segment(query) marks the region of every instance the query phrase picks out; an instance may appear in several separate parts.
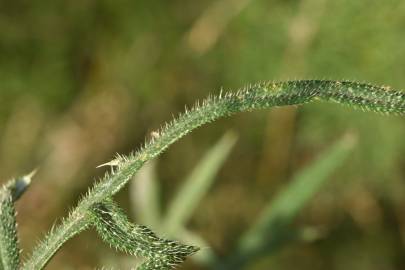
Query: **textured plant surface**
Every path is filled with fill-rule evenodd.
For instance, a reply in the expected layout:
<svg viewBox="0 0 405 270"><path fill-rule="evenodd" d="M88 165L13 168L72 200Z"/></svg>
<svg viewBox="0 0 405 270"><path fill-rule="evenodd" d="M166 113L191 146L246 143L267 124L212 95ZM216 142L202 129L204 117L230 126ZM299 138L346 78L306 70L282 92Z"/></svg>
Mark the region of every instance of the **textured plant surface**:
<svg viewBox="0 0 405 270"><path fill-rule="evenodd" d="M148 259L138 269L170 269L178 264L182 263L188 256L198 251L198 248L180 244L174 241L162 239L156 236L151 230L144 226L140 225L134 225L130 223L120 209L110 200L105 200L104 202L95 204L92 208L94 226L105 242L109 243L110 245L118 250L134 255L143 257Z"/></svg>
<svg viewBox="0 0 405 270"><path fill-rule="evenodd" d="M18 269L20 262L20 250L18 246L18 240L16 227L17 227L15 216L16 214L14 207L14 203L25 191L30 183L34 173L20 178L11 180L2 187L0 191L0 252L1 260L0 269Z"/></svg>
<svg viewBox="0 0 405 270"><path fill-rule="evenodd" d="M31 256L23 265L23 269L43 269L51 258L66 241L87 228L93 226L105 241L113 247L121 251L144 257L145 261L138 269L170 269L182 262L188 256L196 252L198 248L181 244L174 241L162 239L145 227L131 224L111 199L113 195L119 191L145 163L160 154L176 141L199 126L213 121L219 118L229 116L235 113L288 105L297 105L315 101L324 101L333 102L364 110L388 114L405 115L405 92L393 90L388 87L380 87L367 84L343 81L304 80L302 81L268 82L252 85L236 92L223 93L215 97L210 97L170 122L160 130L153 133L150 140L138 151L128 156L120 156L105 165L113 166L113 171L109 173L91 189L69 216L56 226L36 248ZM25 188L21 188L17 180L2 189L1 198L1 259L4 269L15 269L19 268L19 262L13 202Z"/></svg>

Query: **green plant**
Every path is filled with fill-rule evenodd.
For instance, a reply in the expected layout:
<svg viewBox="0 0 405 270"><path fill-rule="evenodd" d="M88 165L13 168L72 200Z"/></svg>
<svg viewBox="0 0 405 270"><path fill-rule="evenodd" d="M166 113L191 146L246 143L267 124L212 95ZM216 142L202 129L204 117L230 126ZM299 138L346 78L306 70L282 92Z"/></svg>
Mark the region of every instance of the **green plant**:
<svg viewBox="0 0 405 270"><path fill-rule="evenodd" d="M237 248L231 254L231 256L225 263L219 262L221 269L243 269L245 265L264 254L268 255L273 253L292 240L303 238L305 240L308 230L304 229L301 230L293 229L289 226L300 211L328 179L333 172L349 157L355 145L356 141L352 134L347 134L322 153L319 157L306 167L297 173L289 184L273 199L267 204L257 220L240 238ZM310 230L310 238L320 234L315 230Z"/></svg>
<svg viewBox="0 0 405 270"><path fill-rule="evenodd" d="M405 92L392 90L387 87L379 87L367 84L343 81L303 80L303 81L269 82L252 85L234 93L222 93L217 97L210 97L178 117L158 131L154 132L149 141L138 151L128 156L119 156L111 162L105 164L113 167L112 172L106 174L102 180L95 184L78 205L59 225L54 228L34 250L30 258L22 265L22 269L42 269L65 242L82 231L93 226L107 243L121 251L136 255L143 256L146 260L138 269L170 269L184 261L186 257L196 252L198 248L159 238L150 230L143 226L131 224L112 200L112 196L118 192L146 162L154 158L163 152L173 143L197 127L223 117L229 116L238 112L249 111L287 105L297 105L317 100L334 102L371 111L389 114L405 115ZM27 187L29 176L11 182L1 189L1 254L2 268L7 269L19 269L19 260L13 203Z"/></svg>
<svg viewBox="0 0 405 270"><path fill-rule="evenodd" d="M182 185L176 195L172 200L164 213L159 206L159 192L160 188L157 179L157 170L156 162L151 162L145 165L137 174L131 184L131 199L136 210L136 220L141 223L149 225L155 230L185 242L189 242L200 247L208 247L207 242L198 234L187 229L186 225L191 218L197 207L208 192L215 181L216 176L219 170L225 162L237 140L237 136L232 132L226 132L217 143L208 149L206 153L182 182ZM199 251L192 259L198 264L208 266L212 265L218 260L216 255L212 249L206 248Z"/></svg>
<svg viewBox="0 0 405 270"><path fill-rule="evenodd" d="M298 214L330 178L330 176L347 160L356 144L356 138L354 134L349 133L335 143L301 171L297 173L286 187L273 199L269 200L257 220L240 238L237 248L229 251L229 258L220 259L213 249L205 248L191 258L196 263L210 269L245 269L246 265L256 261L265 255L272 255L285 245L297 241L310 241L318 239L322 234L317 228L294 228L291 224ZM149 163L142 168L131 182L131 198L136 209L136 218L140 223L148 224L158 231L201 247L209 246L202 236L186 228L186 224L201 201L215 181L215 176L229 154L236 141L234 133L228 132L214 145L206 153L186 179L182 181L182 186L169 204L166 213L162 214L159 206L159 183L157 179L156 162ZM116 260L112 265L117 264ZM129 264L124 262L124 266Z"/></svg>

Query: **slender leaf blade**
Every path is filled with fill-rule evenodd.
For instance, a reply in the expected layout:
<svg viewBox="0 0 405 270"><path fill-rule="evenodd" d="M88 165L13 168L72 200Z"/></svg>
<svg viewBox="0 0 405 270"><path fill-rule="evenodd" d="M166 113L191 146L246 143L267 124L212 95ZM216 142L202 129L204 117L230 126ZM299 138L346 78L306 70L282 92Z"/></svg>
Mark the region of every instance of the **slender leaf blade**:
<svg viewBox="0 0 405 270"><path fill-rule="evenodd" d="M327 181L331 175L348 157L354 145L355 141L353 137L348 135L338 141L323 153L309 166L299 172L282 192L266 206L255 225L250 228L240 240L238 254L249 253L263 245L266 242L272 242L272 236L280 238L286 228ZM266 247L272 249L274 249L278 247ZM281 242L275 241L278 246Z"/></svg>
<svg viewBox="0 0 405 270"><path fill-rule="evenodd" d="M183 185L177 195L173 200L170 205L167 212L164 229L168 234L174 234L184 226L194 212L198 204L212 185L219 170L222 166L236 142L237 138L235 134L228 132L209 150L186 179Z"/></svg>

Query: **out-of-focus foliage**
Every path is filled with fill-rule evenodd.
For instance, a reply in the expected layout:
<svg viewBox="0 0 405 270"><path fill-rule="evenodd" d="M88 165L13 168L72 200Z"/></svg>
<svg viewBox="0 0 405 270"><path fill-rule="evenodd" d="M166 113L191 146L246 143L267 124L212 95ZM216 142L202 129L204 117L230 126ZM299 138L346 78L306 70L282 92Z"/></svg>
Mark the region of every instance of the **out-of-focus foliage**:
<svg viewBox="0 0 405 270"><path fill-rule="evenodd" d="M198 253L193 255L191 259L195 260L200 265L204 265L208 267L213 266L217 263L218 259L215 253L201 236L187 229L187 225L195 212L195 210L213 186L217 177L218 172L228 157L237 139L234 133L228 132L215 144L213 145L195 166L189 176L183 181L182 186L176 193L175 197L168 203L167 212L162 215L159 204L160 202L159 183L156 176L157 167L155 162L147 163L134 178L131 184L130 197L133 201L132 206L136 211L136 221L143 224L149 224L155 229L173 238L179 239L185 243L190 243L201 248ZM120 263L125 265L126 261L121 259ZM129 264L133 265L133 261L129 259Z"/></svg>
<svg viewBox="0 0 405 270"><path fill-rule="evenodd" d="M405 2L398 0L381 1L281 0L155 1L17 1L0 2L0 179L9 179L40 165L37 181L17 206L19 227L23 250L30 250L40 234L48 229L56 217L62 217L93 181L91 176L100 172L94 168L117 152L125 153L139 146L151 132L195 100L221 88L235 88L246 83L272 79L313 78L348 79L388 85L405 89L405 34ZM188 227L202 236L219 255L225 258L233 251L240 236L252 225L269 199L279 191L290 177L348 130L358 137L358 143L348 161L302 212L294 225L297 229L309 226L323 227L323 238L311 243L293 242L261 263L256 269L319 269L401 269L405 263L405 139L404 118L362 113L328 104L312 105L299 108L289 108L243 115L211 125L194 133L170 149L160 160L158 173L161 186L161 198L163 209L171 201L185 176L205 151L231 126L241 138L220 172L216 183L196 210ZM86 233L68 243L49 266L50 269L91 269L107 258L118 260L118 255L108 249L91 233ZM121 205L128 201L128 194L121 192ZM197 268L191 263L183 268L193 269Z"/></svg>

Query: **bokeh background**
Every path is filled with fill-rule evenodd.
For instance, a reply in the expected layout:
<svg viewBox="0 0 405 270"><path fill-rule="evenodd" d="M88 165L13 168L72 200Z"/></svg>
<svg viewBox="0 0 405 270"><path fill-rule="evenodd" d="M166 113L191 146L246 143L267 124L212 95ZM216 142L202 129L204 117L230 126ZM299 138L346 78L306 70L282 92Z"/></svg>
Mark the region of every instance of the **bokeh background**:
<svg viewBox="0 0 405 270"><path fill-rule="evenodd" d="M196 101L222 89L235 89L257 81L309 78L348 79L405 89L405 2L401 0L374 1L358 0L266 0L165 1L127 0L33 1L0 1L0 177L3 181L39 168L34 184L17 205L20 240L24 257L55 221L66 215L88 188L106 169L95 169L98 164L108 161L116 153L128 153L141 145L151 132ZM201 128L174 145L154 163L153 174L160 186L159 205L163 213L189 174L208 150L227 132L238 139L215 175L215 179L187 223L187 229L204 239L208 249L223 262L233 254L241 235L254 224L264 207L291 182L295 174L309 166L324 151L347 134L356 141L350 154L306 204L294 219L289 230L310 229L312 237L295 237L271 252L252 257L244 269L360 269L405 269L405 118L397 116L388 117L323 103L294 108L285 108L241 114ZM130 270L136 260L108 248L93 231L89 230L68 242L49 264L48 269L94 269L104 266ZM134 221L142 210L136 203L136 193L130 186L118 193L117 199ZM181 269L215 269L211 265L189 260Z"/></svg>

